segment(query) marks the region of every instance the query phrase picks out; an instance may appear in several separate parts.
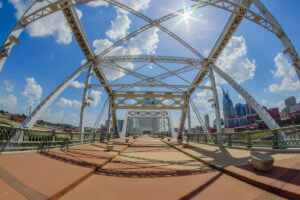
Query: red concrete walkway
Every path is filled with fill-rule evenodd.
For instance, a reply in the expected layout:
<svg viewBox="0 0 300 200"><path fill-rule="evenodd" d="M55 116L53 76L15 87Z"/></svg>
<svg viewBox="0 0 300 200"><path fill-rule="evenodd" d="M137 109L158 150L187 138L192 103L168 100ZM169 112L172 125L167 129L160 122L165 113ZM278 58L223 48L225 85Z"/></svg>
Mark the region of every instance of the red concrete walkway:
<svg viewBox="0 0 300 200"><path fill-rule="evenodd" d="M169 144L183 152L226 173L259 187L271 192L281 195L290 199L300 199L300 154L294 153L287 154L272 152L259 152L270 155L275 159L274 166L271 172L259 172L253 169L250 160L250 151L248 150L234 149L190 142L189 144L189 148L184 148L175 141L177 140L172 140Z"/></svg>
<svg viewBox="0 0 300 200"><path fill-rule="evenodd" d="M115 141L115 147L116 151L110 152L105 151L105 144L101 143L79 146L61 150L52 150L46 153L33 153L6 155L0 155L0 200L11 199L70 199L74 200L79 199L153 199L270 199L284 199L280 197L248 184L205 165L169 146L158 139L146 137L140 137L129 148L123 139Z"/></svg>

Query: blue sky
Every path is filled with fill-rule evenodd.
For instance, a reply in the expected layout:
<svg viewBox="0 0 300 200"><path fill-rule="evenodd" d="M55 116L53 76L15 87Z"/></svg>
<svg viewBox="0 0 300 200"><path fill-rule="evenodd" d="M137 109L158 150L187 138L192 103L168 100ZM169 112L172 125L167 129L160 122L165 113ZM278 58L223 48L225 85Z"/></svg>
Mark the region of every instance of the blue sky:
<svg viewBox="0 0 300 200"><path fill-rule="evenodd" d="M30 105L34 107L62 81L80 66L84 58L61 13L55 13L27 27L20 37L21 44L14 47L0 74L0 109L21 113L28 113ZM261 104L268 107L284 107L283 101L286 97L295 96L300 102L300 86L289 58L281 53L284 49L278 38L273 34L245 18L216 64L242 85ZM100 52L111 44L127 34L146 24L143 20L107 4L100 1L76 6L84 28L95 52ZM192 12L190 19L184 21L183 16L179 16L162 24L193 46L197 51L206 56L212 48L230 15L230 13L214 7L205 7ZM172 38L156 28L152 28L112 52L111 55L126 54L145 54L196 57ZM73 85L68 87L48 109L41 119L52 121L78 124L81 100L83 91L82 84L85 80L86 73L82 73ZM297 10L300 6L300 2L296 0L274 0L270 1L262 0L284 29L298 52L300 45L300 28L299 23L300 15ZM121 0L126 4L153 19L159 18L186 5L192 5L192 1L174 0L167 1L151 0ZM33 1L13 0L0 0L0 42L3 42L24 10ZM101 88L95 88L88 94L96 99L87 110L87 125L92 125L107 96ZM211 92L206 90L197 90L192 96L201 114L209 113L212 121L214 117L212 108L206 99L211 98ZM217 76L218 87L223 87L228 90L234 103L244 102L232 88ZM153 76L164 71L156 66L147 66L138 72ZM119 83L138 80L130 75L120 79ZM165 81L170 84L184 84L175 78L170 78ZM194 78L196 71L183 74L186 79L190 80ZM129 69L136 68L142 64L136 63L124 64ZM121 75L115 72L106 71L108 77L112 78ZM179 118L178 112L172 112L176 128ZM169 68L175 69L181 66L165 65ZM124 111L119 111L118 116L123 119ZM93 76L92 83L98 83L97 79ZM198 124L194 116L193 125ZM202 85L209 84L206 80ZM222 95L218 96L222 101Z"/></svg>

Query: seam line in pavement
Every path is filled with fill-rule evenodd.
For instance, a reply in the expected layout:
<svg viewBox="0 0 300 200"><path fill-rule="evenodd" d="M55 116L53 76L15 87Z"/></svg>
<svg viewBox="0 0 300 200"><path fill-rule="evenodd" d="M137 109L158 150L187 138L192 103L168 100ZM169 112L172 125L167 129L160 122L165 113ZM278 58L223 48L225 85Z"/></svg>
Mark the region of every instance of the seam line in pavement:
<svg viewBox="0 0 300 200"><path fill-rule="evenodd" d="M83 177L79 179L70 185L63 189L59 192L55 194L50 198L48 199L52 200L55 200L61 198L61 197L69 192L75 188L79 185L86 180L96 172L101 171L102 168L113 160L117 157L117 155L113 155L113 156L103 163L98 166L100 167L95 167L90 173ZM134 140L133 142L129 144L123 149L118 152L118 156L119 155L129 147L129 145L131 145L136 141Z"/></svg>
<svg viewBox="0 0 300 200"><path fill-rule="evenodd" d="M36 191L30 187L24 184L9 173L4 169L1 166L0 169L0 178L2 179L11 187L16 191L28 199L33 200L44 200L48 199L47 196L44 195Z"/></svg>

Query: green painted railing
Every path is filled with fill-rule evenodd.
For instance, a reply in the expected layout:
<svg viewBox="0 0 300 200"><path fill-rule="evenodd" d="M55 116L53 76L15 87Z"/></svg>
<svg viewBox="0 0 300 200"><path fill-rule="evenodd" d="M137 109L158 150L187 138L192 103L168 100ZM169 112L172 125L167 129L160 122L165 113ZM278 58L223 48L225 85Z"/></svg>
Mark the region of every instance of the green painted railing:
<svg viewBox="0 0 300 200"><path fill-rule="evenodd" d="M255 147L265 147L277 149L292 148L300 148L300 126L289 126L291 127L286 127L270 130L249 131L232 133L222 133L221 136L222 144L226 146L242 146L250 148ZM209 141L207 134L203 133L191 133L186 135L186 140L193 142L211 144L218 144L217 137L218 133L210 133L212 141Z"/></svg>
<svg viewBox="0 0 300 200"><path fill-rule="evenodd" d="M61 147L66 147L74 145L97 142L103 142L111 139L111 135L106 132L87 133L71 132L65 132L50 130L41 130L22 128L11 127L11 126L0 125L0 152L7 151L25 150L44 149L54 148ZM23 141L11 141L12 137L16 134L17 131L22 131L23 135ZM83 135L83 143L79 140L82 133Z"/></svg>

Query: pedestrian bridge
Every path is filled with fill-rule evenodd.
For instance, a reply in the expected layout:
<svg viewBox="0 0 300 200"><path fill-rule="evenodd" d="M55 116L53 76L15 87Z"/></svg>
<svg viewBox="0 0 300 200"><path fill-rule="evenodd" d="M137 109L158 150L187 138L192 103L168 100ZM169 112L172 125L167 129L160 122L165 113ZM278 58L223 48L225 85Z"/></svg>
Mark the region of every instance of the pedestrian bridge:
<svg viewBox="0 0 300 200"><path fill-rule="evenodd" d="M275 151L262 152L275 158L274 169L268 173L254 171L250 163L250 151L245 149L238 149L194 142L189 142L187 149L175 139L164 137L163 139L156 136L143 135L136 138L131 137L114 139L73 146L62 146L58 148L48 149L44 147L38 151L6 152L0 155L0 199L115 199L240 199L242 195L244 199L297 199L300 195L300 171L300 153L282 153ZM114 146L112 151L106 151L107 143Z"/></svg>

